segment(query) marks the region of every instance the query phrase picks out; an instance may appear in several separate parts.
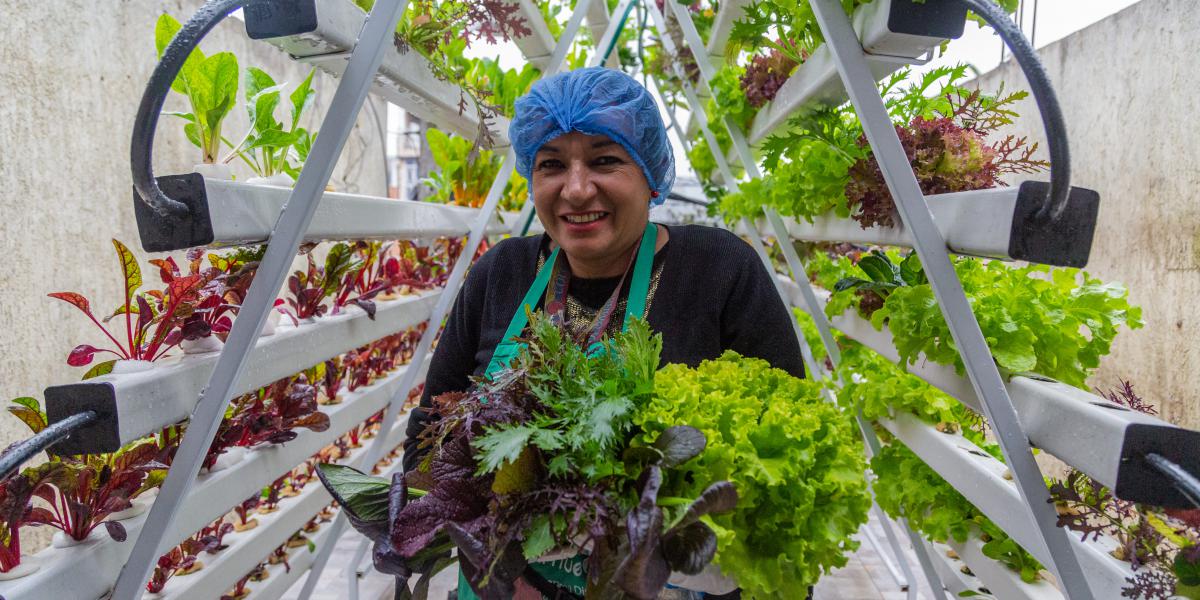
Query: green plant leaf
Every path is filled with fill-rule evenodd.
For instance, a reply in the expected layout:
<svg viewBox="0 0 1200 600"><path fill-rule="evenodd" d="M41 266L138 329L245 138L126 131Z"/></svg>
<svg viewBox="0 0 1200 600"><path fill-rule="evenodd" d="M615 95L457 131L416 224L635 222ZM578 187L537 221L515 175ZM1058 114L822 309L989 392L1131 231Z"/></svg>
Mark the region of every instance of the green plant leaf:
<svg viewBox="0 0 1200 600"><path fill-rule="evenodd" d="M1173 569L1179 583L1185 586L1200 586L1200 560L1193 559L1189 560L1188 552L1179 552L1176 557L1173 565ZM1196 553L1189 553L1195 555Z"/></svg>
<svg viewBox="0 0 1200 600"><path fill-rule="evenodd" d="M525 538L522 544L523 554L526 560L533 560L543 555L554 547L555 542L551 527L550 517L546 515L539 515L534 518L533 522L525 532Z"/></svg>
<svg viewBox="0 0 1200 600"><path fill-rule="evenodd" d="M189 85L198 67L206 58L202 51L196 48L189 54L171 87L173 91L185 95L189 95ZM157 56L161 59L166 48L174 38L182 26L179 22L168 14L164 13L157 20L155 30L155 41Z"/></svg>
<svg viewBox="0 0 1200 600"><path fill-rule="evenodd" d="M299 137L298 132L286 132L279 129L271 129L262 132L243 147L247 151L262 148L268 148L273 149L286 148L292 145Z"/></svg>
<svg viewBox="0 0 1200 600"><path fill-rule="evenodd" d="M83 375L82 380L85 380L109 374L113 369L114 366L118 359L113 359L101 362L94 365Z"/></svg>
<svg viewBox="0 0 1200 600"><path fill-rule="evenodd" d="M267 73L263 70L257 67L247 67L244 76L245 82L244 99L252 104L248 104L249 109L253 107L252 101L264 90L278 87L274 79ZM251 120L255 117L252 111L250 114Z"/></svg>
<svg viewBox="0 0 1200 600"><path fill-rule="evenodd" d="M303 112L308 108L314 98L315 92L312 88L312 83L315 72L313 68L304 80L292 93L289 98L292 104L291 123L291 129L296 130Z"/></svg>
<svg viewBox="0 0 1200 600"><path fill-rule="evenodd" d="M535 432L535 427L519 425L489 429L483 436L476 439L472 446L482 452L479 462L478 472L480 475L494 472L504 464L516 461Z"/></svg>
<svg viewBox="0 0 1200 600"><path fill-rule="evenodd" d="M122 267L124 282L126 305L131 304L137 291L141 286L143 282L141 272L136 259L126 246L118 240L114 239L112 241Z"/></svg>
<svg viewBox="0 0 1200 600"><path fill-rule="evenodd" d="M323 463L318 466L324 482L339 503L361 520L366 521L379 521L388 519L389 498L388 494L392 484L386 479L367 475L355 469L340 465Z"/></svg>
<svg viewBox="0 0 1200 600"><path fill-rule="evenodd" d="M48 424L47 418L45 414L42 410L39 401L32 397L18 397L11 401L17 405L8 407L9 412L15 416L24 423L35 434L41 432Z"/></svg>

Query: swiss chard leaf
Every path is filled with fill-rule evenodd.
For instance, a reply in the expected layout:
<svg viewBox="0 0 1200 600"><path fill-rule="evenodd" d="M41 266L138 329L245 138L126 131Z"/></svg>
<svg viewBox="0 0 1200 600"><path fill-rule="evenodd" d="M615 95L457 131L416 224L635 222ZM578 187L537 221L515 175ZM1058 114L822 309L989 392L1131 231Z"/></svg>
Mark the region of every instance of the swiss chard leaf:
<svg viewBox="0 0 1200 600"><path fill-rule="evenodd" d="M310 105L315 95L312 85L313 77L316 69L312 69L305 79L292 93L289 98L292 104L291 123L291 128L293 131L298 130L299 122L303 113Z"/></svg>
<svg viewBox="0 0 1200 600"><path fill-rule="evenodd" d="M653 446L662 453L661 466L668 469L676 467L685 463L703 452L706 444L706 439L703 433L693 427L682 425L667 428L656 440Z"/></svg>
<svg viewBox="0 0 1200 600"><path fill-rule="evenodd" d="M12 400L16 405L8 407L9 412L15 416L24 423L35 434L41 432L47 425L47 418L45 414L42 410L40 404L35 398L29 397L20 397Z"/></svg>
<svg viewBox="0 0 1200 600"><path fill-rule="evenodd" d="M389 504L388 493L391 488L390 482L386 479L365 474L353 468L335 464L322 463L318 466L317 473L326 488L338 503L361 520L371 522L387 520Z"/></svg>

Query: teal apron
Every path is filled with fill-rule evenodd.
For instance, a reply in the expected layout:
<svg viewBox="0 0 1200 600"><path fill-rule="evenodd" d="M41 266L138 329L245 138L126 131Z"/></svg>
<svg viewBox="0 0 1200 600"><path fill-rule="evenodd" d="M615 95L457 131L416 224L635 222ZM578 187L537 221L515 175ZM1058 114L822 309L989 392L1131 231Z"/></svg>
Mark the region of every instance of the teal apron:
<svg viewBox="0 0 1200 600"><path fill-rule="evenodd" d="M553 299L547 305L547 311L552 314L563 312L569 273L566 268L555 269L559 252L556 247L538 273L514 315L485 372L486 377L508 367L519 352L522 345L514 340L526 329L529 316L541 296L547 293L551 279L555 280ZM632 317L642 318L646 307L658 229L653 223L648 223L637 251L622 329L626 327ZM534 563L532 568L552 583L577 595L582 595L586 585L585 556L578 556L546 563ZM588 353L593 354L603 349L600 339L611 315L624 282L624 275L612 295L602 309L588 339ZM479 600L460 570L458 589L458 600Z"/></svg>

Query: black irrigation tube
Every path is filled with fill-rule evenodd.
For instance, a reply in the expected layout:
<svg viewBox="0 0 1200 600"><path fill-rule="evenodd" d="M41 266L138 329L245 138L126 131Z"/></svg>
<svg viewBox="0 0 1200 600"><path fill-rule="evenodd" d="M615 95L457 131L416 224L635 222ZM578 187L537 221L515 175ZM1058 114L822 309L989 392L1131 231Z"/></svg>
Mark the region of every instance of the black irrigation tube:
<svg viewBox="0 0 1200 600"><path fill-rule="evenodd" d="M164 218L188 216L189 211L186 205L167 196L160 188L153 175L152 158L154 136L159 117L167 95L187 58L205 36L210 31L230 13L242 7L263 0L208 0L183 26L164 51L163 56L153 72L142 97L132 131L131 160L133 183L138 195L151 209Z"/></svg>
<svg viewBox="0 0 1200 600"><path fill-rule="evenodd" d="M28 439L17 443L8 448L0 457L0 481L6 480L14 474L27 461L56 443L68 437L75 431L91 424L99 418L99 414L95 411L88 411L75 414L48 426Z"/></svg>
<svg viewBox="0 0 1200 600"><path fill-rule="evenodd" d="M1044 125L1051 162L1050 173L1050 190L1042 207L1035 216L1040 220L1057 220L1066 208L1070 192L1070 156L1066 126L1061 107L1045 69L1032 46L1021 30L993 0L960 0L972 11L993 27L1012 52L1027 79L1036 102Z"/></svg>
<svg viewBox="0 0 1200 600"><path fill-rule="evenodd" d="M1172 461L1156 453L1147 453L1144 458L1158 472L1172 482L1176 489L1194 505L1200 509L1200 479Z"/></svg>

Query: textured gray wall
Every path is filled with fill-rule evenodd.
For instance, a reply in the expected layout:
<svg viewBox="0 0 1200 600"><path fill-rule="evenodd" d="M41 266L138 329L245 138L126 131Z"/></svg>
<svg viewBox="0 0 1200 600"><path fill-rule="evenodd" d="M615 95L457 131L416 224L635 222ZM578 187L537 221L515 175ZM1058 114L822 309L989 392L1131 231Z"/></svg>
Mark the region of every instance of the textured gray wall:
<svg viewBox="0 0 1200 600"><path fill-rule="evenodd" d="M1196 392L1200 362L1200 213L1200 147L1197 143L1200 79L1200 14L1188 0L1146 0L1039 51L1060 96L1069 129L1074 185L1096 189L1101 195L1100 215L1088 271L1108 281L1122 281L1130 287L1132 300L1143 307L1146 327L1137 331L1123 331L1092 384L1101 388L1115 387L1119 378L1130 379L1145 398L1160 407L1164 419L1193 428L1200 428L1200 398ZM1002 80L1008 89L1027 89L1021 72L1011 63L981 77L981 88L993 91ZM1043 140L1032 98L1018 108L1024 117L1012 131Z"/></svg>
<svg viewBox="0 0 1200 600"><path fill-rule="evenodd" d="M153 257L140 250L133 214L129 160L130 129L143 88L156 62L153 31L159 13L168 12L183 22L203 3L198 0L118 0L39 2L0 0L0 179L0 231L7 267L0 269L0 330L4 351L0 358L0 401L25 394L40 397L46 385L76 381L84 370L66 366L65 356L76 343L102 344L103 336L74 308L45 296L50 291L78 291L88 296L99 313L116 305L121 294L120 272L109 238L122 239L143 260ZM364 109L334 175L334 185L339 189L387 196L378 131L369 109ZM240 66L254 65L295 86L308 71L264 43L248 40L240 22L227 19L200 46L207 54L228 50L238 54ZM179 120L163 117L155 146L156 171L163 174L189 172L199 153L184 137ZM310 128L317 128L338 81L319 73L315 79L317 101L308 116ZM28 434L13 418L0 414L0 448ZM223 128L229 139L239 139L248 123L240 101ZM173 93L167 109L183 109L186 103ZM383 104L375 103L381 120L387 118ZM146 274L147 286L158 282L152 271ZM234 166L239 178L249 174ZM284 119L286 107L276 114Z"/></svg>

